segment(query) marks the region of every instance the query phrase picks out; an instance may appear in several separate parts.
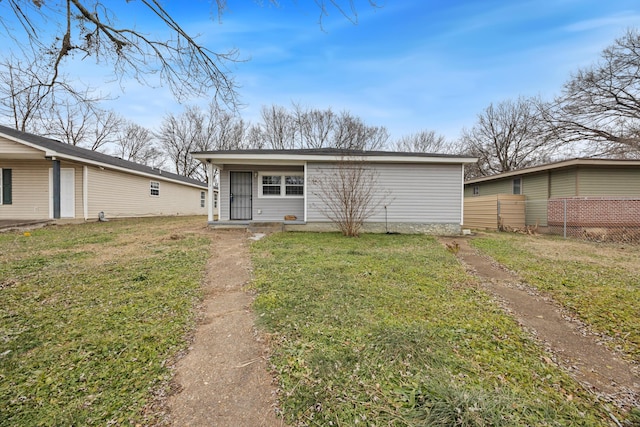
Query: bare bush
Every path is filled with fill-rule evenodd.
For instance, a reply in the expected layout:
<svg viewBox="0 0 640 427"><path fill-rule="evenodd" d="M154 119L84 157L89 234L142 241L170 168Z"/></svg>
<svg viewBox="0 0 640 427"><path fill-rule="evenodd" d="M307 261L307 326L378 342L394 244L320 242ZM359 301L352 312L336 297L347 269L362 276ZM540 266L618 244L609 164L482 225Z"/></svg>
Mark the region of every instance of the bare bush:
<svg viewBox="0 0 640 427"><path fill-rule="evenodd" d="M320 200L322 204L318 207L322 214L335 224L344 236L355 237L359 235L365 221L375 213L380 207L384 198L375 196L381 192L377 184L378 174L372 169L367 167L364 161L356 159L343 159L333 168L325 171L321 176L314 178L312 182L319 190L314 193Z"/></svg>

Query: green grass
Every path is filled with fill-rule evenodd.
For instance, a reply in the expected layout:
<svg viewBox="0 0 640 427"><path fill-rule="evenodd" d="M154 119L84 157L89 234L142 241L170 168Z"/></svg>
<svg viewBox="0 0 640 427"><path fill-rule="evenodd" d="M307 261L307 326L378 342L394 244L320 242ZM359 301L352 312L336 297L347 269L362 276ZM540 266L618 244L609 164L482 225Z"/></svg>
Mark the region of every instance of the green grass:
<svg viewBox="0 0 640 427"><path fill-rule="evenodd" d="M640 246L615 244L603 244L570 240L549 236L530 237L516 234L496 233L483 235L471 241L474 246L520 274L526 282L553 296L555 300L576 313L580 319L597 331L602 332L613 338L613 344L629 354L636 362L640 362L640 279Z"/></svg>
<svg viewBox="0 0 640 427"><path fill-rule="evenodd" d="M209 251L210 240L205 233L192 233L184 230L202 228L203 218L163 218L49 227L32 231L30 238L18 232L0 233L0 426L116 425L148 424L156 421L150 407L154 394L166 388L170 375L167 364L185 345L185 336L194 327L195 307L201 296L201 284Z"/></svg>
<svg viewBox="0 0 640 427"><path fill-rule="evenodd" d="M337 426L594 426L610 425L605 409L564 373L547 363L541 349L523 333L514 320L507 316L477 287L452 255L429 236L365 235L356 239L344 238L336 234L287 233L273 235L253 245L254 284L258 292L255 308L262 325L271 335L273 368L279 377L283 412L290 425Z"/></svg>

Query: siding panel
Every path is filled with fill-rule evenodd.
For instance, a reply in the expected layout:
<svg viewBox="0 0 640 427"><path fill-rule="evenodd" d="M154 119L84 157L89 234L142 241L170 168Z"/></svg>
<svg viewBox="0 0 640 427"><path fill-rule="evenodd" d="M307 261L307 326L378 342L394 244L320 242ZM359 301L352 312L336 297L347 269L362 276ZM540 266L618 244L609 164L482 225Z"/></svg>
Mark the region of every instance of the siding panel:
<svg viewBox="0 0 640 427"><path fill-rule="evenodd" d="M97 218L100 211L104 212L107 218L112 217L126 217L162 215L207 215L207 207L200 207L200 193L206 189L184 186L170 182L123 173L116 171L88 166L88 212L89 218ZM160 182L160 196L154 196L150 195L150 181ZM82 203L82 189L80 185L80 206ZM83 176L81 170L77 175Z"/></svg>
<svg viewBox="0 0 640 427"><path fill-rule="evenodd" d="M526 196L526 217L525 219L526 225L534 225L547 226L547 204L549 189L549 176L547 172L534 175L527 175L523 177L523 192Z"/></svg>
<svg viewBox="0 0 640 427"><path fill-rule="evenodd" d="M43 159L45 155L42 150L38 150L16 142L0 137L0 157L7 157L12 156L24 158Z"/></svg>
<svg viewBox="0 0 640 427"><path fill-rule="evenodd" d="M472 192L473 186L478 185L479 187L479 192L478 196L494 195L501 194L512 194L512 178L506 178L491 182L483 182L475 184L470 184L467 186ZM473 195L470 192L469 195Z"/></svg>
<svg viewBox="0 0 640 427"><path fill-rule="evenodd" d="M640 168L578 168L578 184L579 196L612 196L635 197L640 196Z"/></svg>
<svg viewBox="0 0 640 427"><path fill-rule="evenodd" d="M49 219L49 169L51 165L51 161L41 160L8 160L0 159L0 168L12 168L12 198L13 200L11 205L0 205L0 219L24 219L28 220Z"/></svg>
<svg viewBox="0 0 640 427"><path fill-rule="evenodd" d="M550 198L563 197L570 197L576 195L576 174L575 169L568 170L550 171Z"/></svg>
<svg viewBox="0 0 640 427"><path fill-rule="evenodd" d="M373 164L365 166L377 175L377 180L370 185L378 185L376 196L381 205L377 212L368 219L369 222L410 223L428 223L461 224L462 171L460 165L388 164ZM307 218L308 222L325 222L329 221L320 210L322 203L319 195L322 191L318 184L318 179L335 169L335 164L319 163L308 164L308 207ZM386 217L384 206L387 206Z"/></svg>

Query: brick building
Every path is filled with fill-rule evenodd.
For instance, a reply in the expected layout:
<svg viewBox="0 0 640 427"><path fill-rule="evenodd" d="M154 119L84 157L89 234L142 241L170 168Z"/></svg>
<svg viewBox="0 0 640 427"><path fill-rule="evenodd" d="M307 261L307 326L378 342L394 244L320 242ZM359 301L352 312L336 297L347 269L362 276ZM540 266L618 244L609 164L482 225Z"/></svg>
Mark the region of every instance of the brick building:
<svg viewBox="0 0 640 427"><path fill-rule="evenodd" d="M577 158L490 176L472 179L465 182L465 201L474 197L501 194L519 194L525 196L525 225L538 227L540 231L547 231L553 233L586 234L604 235L620 233L623 228L626 232L637 233L640 228L640 160L625 160Z"/></svg>

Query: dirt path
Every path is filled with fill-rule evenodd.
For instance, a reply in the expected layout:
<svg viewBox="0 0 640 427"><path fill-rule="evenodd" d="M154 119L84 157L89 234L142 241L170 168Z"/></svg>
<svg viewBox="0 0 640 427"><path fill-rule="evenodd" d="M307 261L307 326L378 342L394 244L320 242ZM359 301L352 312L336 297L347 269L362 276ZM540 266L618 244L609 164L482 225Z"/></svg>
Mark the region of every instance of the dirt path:
<svg viewBox="0 0 640 427"><path fill-rule="evenodd" d="M168 399L171 420L174 426L201 426L268 427L285 425L275 414L275 388L268 372L265 354L266 344L260 341L254 330L254 315L250 308L253 297L243 288L250 278L250 260L248 250L248 238L252 235L242 231L210 231L214 233L213 254L208 267L208 278L205 299L203 303L203 317L195 333L194 341L187 355L178 362L174 381L179 391Z"/></svg>
<svg viewBox="0 0 640 427"><path fill-rule="evenodd" d="M640 378L636 367L625 361L620 356L609 350L587 331L586 327L563 311L559 305L522 282L520 278L507 270L488 257L481 255L469 245L468 240L463 238L444 238L440 240L444 244L455 242L459 244L458 258L462 261L470 272L479 278L482 286L498 298L504 308L514 316L524 328L534 335L555 356L549 363L558 363L587 389L597 394L600 398L624 408L636 407L640 402Z"/></svg>

